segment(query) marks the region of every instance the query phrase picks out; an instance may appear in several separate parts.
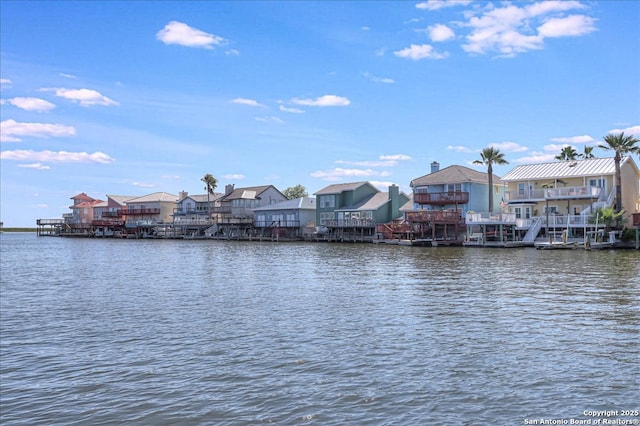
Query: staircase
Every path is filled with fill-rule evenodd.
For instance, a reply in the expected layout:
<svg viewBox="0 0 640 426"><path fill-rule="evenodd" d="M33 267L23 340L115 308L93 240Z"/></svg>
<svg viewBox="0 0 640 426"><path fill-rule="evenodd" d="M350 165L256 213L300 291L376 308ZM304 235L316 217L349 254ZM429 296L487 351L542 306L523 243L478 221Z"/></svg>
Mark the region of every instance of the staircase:
<svg viewBox="0 0 640 426"><path fill-rule="evenodd" d="M523 238L522 242L532 243L534 242L542 226L543 219L542 217L539 217L535 218L531 226Z"/></svg>
<svg viewBox="0 0 640 426"><path fill-rule="evenodd" d="M607 207L612 206L615 196L615 189L612 189L607 197L606 201L601 201L599 200L594 202L588 207L581 212L581 215L589 215L594 212L599 208L603 208Z"/></svg>

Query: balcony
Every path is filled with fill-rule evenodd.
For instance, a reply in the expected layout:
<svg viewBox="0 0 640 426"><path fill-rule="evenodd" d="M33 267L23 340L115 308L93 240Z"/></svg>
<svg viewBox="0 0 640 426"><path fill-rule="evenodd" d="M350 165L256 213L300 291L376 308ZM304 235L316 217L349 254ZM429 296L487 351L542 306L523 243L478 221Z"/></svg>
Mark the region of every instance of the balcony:
<svg viewBox="0 0 640 426"><path fill-rule="evenodd" d="M467 212L466 217L466 225L481 224L508 224L517 225L517 218L516 213L492 212Z"/></svg>
<svg viewBox="0 0 640 426"><path fill-rule="evenodd" d="M445 223L452 224L458 223L462 221L462 216L461 211L457 210L448 211L442 210L420 210L414 211L406 212L406 218L407 222L416 223L423 223L428 222L432 223L445 224Z"/></svg>
<svg viewBox="0 0 640 426"><path fill-rule="evenodd" d="M573 186L571 187L534 189L521 191L505 191L505 200L510 203L515 203L529 201L559 200L566 199L598 199L602 194L602 188L594 186Z"/></svg>
<svg viewBox="0 0 640 426"><path fill-rule="evenodd" d="M469 202L469 192L416 192L414 195L414 202L423 205L442 205L461 204L465 204Z"/></svg>
<svg viewBox="0 0 640 426"><path fill-rule="evenodd" d="M335 220L325 220L323 225L329 228L375 228L376 224L374 219L341 219Z"/></svg>
<svg viewBox="0 0 640 426"><path fill-rule="evenodd" d="M160 209L158 208L146 208L142 209L127 209L117 210L117 214L122 216L123 215L131 216L142 215L151 215L160 214Z"/></svg>
<svg viewBox="0 0 640 426"><path fill-rule="evenodd" d="M255 221L254 226L258 228L297 228L300 226L300 222L296 220L282 220L278 221Z"/></svg>

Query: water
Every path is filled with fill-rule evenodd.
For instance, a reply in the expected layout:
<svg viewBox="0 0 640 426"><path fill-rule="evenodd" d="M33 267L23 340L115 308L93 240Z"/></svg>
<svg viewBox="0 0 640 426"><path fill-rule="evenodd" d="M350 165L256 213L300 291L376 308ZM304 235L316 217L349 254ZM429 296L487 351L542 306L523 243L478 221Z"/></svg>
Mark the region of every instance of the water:
<svg viewBox="0 0 640 426"><path fill-rule="evenodd" d="M520 425L531 419L585 419L584 410L631 410L640 408L640 254L635 250L592 252L516 249L419 248L354 244L72 239L5 233L0 236L1 283L0 290L0 423L4 425L63 424L213 424L217 425L298 424L408 425L412 424Z"/></svg>

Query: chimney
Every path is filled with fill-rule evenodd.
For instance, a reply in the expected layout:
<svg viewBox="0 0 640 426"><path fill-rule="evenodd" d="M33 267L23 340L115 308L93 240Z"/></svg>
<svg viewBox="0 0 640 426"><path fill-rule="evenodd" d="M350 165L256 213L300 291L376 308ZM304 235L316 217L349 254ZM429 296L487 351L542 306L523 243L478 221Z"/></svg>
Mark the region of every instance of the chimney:
<svg viewBox="0 0 640 426"><path fill-rule="evenodd" d="M187 197L188 196L188 192L183 190L179 192L179 198L177 199L181 200Z"/></svg>
<svg viewBox="0 0 640 426"><path fill-rule="evenodd" d="M389 188L388 193L388 197L391 202L391 219L395 219L399 214L399 208L401 207L399 204L399 187L393 184Z"/></svg>
<svg viewBox="0 0 640 426"><path fill-rule="evenodd" d="M225 186L225 195L228 195L234 191L234 184L229 184Z"/></svg>
<svg viewBox="0 0 640 426"><path fill-rule="evenodd" d="M439 169L440 164L438 162L434 161L431 164L431 173L434 173L440 170Z"/></svg>

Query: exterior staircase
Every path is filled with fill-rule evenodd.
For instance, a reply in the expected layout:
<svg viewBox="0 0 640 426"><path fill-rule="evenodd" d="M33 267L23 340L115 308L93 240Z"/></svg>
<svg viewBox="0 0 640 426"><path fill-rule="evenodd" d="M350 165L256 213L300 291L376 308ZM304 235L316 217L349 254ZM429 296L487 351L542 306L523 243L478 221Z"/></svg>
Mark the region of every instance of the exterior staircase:
<svg viewBox="0 0 640 426"><path fill-rule="evenodd" d="M539 217L535 218L530 228L529 228L522 241L526 243L533 243L537 237L538 234L542 226L543 221L543 217Z"/></svg>

